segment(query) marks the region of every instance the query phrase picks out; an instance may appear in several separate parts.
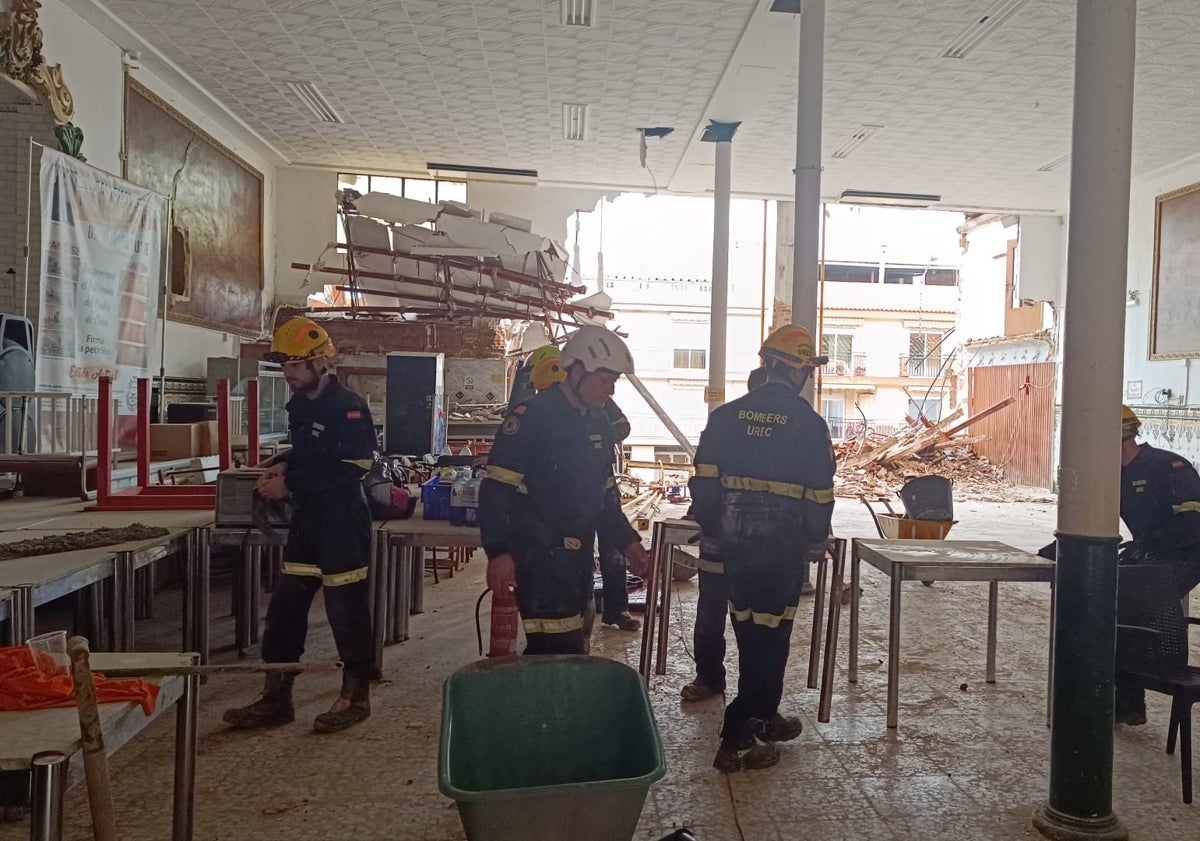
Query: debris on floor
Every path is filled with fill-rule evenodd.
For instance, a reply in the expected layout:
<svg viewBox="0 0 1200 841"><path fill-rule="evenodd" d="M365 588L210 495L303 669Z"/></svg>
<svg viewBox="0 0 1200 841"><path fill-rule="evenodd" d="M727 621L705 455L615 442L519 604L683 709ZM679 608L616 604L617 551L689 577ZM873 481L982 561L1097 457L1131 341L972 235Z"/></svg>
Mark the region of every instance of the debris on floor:
<svg viewBox="0 0 1200 841"><path fill-rule="evenodd" d="M123 543L139 541L163 536L168 533L168 529L135 523L127 527L115 528L101 528L40 537L0 545L0 561L101 547Z"/></svg>
<svg viewBox="0 0 1200 841"><path fill-rule="evenodd" d="M1048 491L1015 485L1005 478L1003 467L973 452L970 446L988 440L986 436L963 434L971 424L1009 406L1015 399L1009 397L963 421L961 407L938 423L912 421L912 425L901 432L886 437L862 436L835 445L838 465L834 491L840 496L892 497L909 478L939 474L953 480L955 499L1002 502L1054 502L1053 496Z"/></svg>

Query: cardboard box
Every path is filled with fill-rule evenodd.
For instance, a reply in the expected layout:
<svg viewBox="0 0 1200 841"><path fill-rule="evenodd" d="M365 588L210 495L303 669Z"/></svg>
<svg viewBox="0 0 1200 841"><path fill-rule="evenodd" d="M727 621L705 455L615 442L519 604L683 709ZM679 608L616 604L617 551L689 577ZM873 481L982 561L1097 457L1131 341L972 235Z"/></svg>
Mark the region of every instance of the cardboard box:
<svg viewBox="0 0 1200 841"><path fill-rule="evenodd" d="M218 422L214 420L212 421L206 421L195 424L199 429L199 450L197 455L202 456L210 456L218 454Z"/></svg>
<svg viewBox="0 0 1200 841"><path fill-rule="evenodd" d="M160 461L195 458L200 446L200 424L150 424L150 436L151 460Z"/></svg>

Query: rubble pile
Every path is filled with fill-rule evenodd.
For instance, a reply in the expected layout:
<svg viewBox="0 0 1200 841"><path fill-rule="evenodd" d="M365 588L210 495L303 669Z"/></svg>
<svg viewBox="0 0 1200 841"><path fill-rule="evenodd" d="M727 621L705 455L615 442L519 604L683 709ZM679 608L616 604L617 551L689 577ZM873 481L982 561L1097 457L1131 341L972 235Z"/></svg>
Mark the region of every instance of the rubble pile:
<svg viewBox="0 0 1200 841"><path fill-rule="evenodd" d="M938 474L952 480L955 500L1042 502L1053 502L1050 492L1018 486L1005 479L1002 467L973 452L969 446L987 440L987 436L960 435L974 422L1005 408L1014 401L1008 398L963 421L961 408L939 423L918 423L896 435L850 439L836 446L837 466L835 489L838 496L877 498L892 498L908 478Z"/></svg>

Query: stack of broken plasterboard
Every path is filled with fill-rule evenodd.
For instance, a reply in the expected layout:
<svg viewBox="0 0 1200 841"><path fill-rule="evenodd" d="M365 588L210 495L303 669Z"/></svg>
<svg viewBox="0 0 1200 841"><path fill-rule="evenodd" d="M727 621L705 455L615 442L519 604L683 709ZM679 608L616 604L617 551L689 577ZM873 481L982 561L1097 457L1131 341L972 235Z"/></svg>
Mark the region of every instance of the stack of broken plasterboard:
<svg viewBox="0 0 1200 841"><path fill-rule="evenodd" d="M558 318L562 315L591 315L590 307L569 304L569 300L587 289L565 283L566 266L564 249L549 239L533 233L529 220L494 212L483 222L479 212L457 202L426 203L375 191L353 200L345 217L349 248L344 268L331 267L318 260L313 269L343 276L358 293L354 299L359 306L398 309L421 315L449 315L529 319Z"/></svg>

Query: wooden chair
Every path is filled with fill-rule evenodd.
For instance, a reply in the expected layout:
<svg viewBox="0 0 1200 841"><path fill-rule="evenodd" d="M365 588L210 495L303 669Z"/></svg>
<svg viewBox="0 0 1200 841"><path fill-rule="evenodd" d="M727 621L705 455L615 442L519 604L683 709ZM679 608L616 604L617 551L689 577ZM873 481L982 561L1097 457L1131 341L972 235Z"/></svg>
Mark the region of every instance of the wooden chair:
<svg viewBox="0 0 1200 841"><path fill-rule="evenodd" d="M1117 658L1117 675L1122 684L1172 696L1172 704L1166 752L1174 755L1177 738L1181 746L1181 772L1183 802L1191 804L1192 798L1191 707L1200 701L1200 667L1188 665L1188 625L1200 625L1200 619L1184 617L1171 566L1162 565L1126 565L1119 568Z"/></svg>

